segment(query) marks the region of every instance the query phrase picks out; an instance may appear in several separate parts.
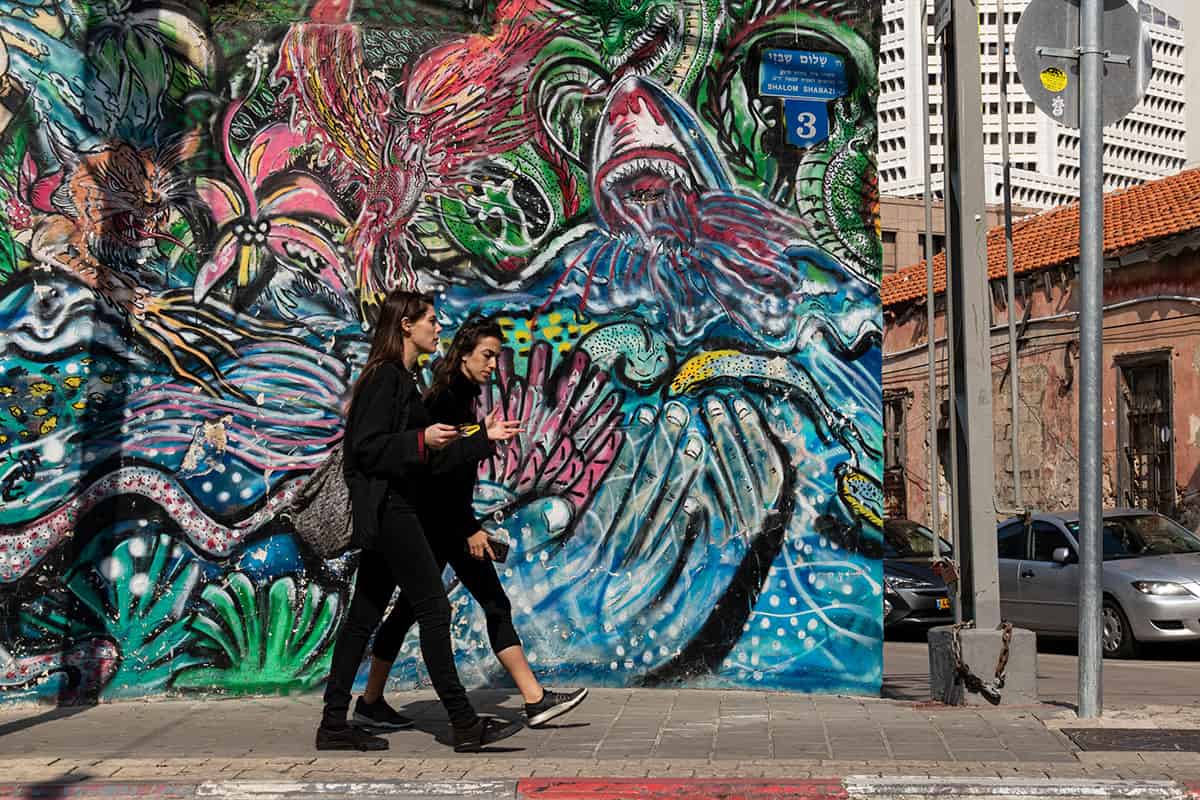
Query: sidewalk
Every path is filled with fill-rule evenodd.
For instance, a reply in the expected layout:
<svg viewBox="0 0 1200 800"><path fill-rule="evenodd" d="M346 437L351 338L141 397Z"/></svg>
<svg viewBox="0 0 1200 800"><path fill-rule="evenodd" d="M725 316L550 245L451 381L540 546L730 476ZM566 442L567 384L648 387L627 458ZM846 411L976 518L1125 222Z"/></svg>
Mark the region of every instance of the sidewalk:
<svg viewBox="0 0 1200 800"><path fill-rule="evenodd" d="M427 797L438 784L455 796L517 797L516 779L613 778L668 779L767 779L775 797L790 796L783 782L802 782L808 797L882 796L909 781L907 796L959 795L1064 796L1042 792L1066 780L1079 782L1068 796L1112 796L1178 798L1200 777L1200 753L1080 752L1059 729L1083 727L1068 706L1042 705L1020 708L962 708L870 698L704 690L595 690L581 707L548 729L526 730L484 753L458 755L437 739L444 735L445 717L430 691L393 694L392 704L417 721L414 729L389 735L392 749L384 754L317 753L312 744L320 697L186 701L127 702L87 708L50 709L32 706L0 710L0 782L0 796L119 796L117 783L156 781L160 796L290 796L304 782L307 794L328 794L346 782L373 782L377 788L357 787L360 795L412 796L412 786L424 786ZM1097 725L1128 728L1200 728L1200 707L1111 708ZM519 698L502 692L474 692L481 711L516 716ZM541 785L539 797L642 797L630 784L617 793L564 794L563 784ZM266 795L247 781L270 781L273 788ZM31 793L30 783L44 786L48 794ZM966 781L948 789L944 781L957 778ZM711 796L683 790L677 797Z"/></svg>

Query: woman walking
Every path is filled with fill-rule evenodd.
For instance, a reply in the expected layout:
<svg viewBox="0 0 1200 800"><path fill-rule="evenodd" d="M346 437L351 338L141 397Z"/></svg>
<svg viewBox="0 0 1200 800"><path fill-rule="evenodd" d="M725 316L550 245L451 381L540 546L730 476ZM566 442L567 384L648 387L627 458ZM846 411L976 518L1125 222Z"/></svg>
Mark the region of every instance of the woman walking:
<svg viewBox="0 0 1200 800"><path fill-rule="evenodd" d="M477 462L492 452L490 441L509 439L519 431L519 423L499 421L490 416L482 430L465 437L454 425L434 423L423 405L412 373L420 355L436 351L440 329L430 297L413 292L393 291L381 309L367 364L355 385L347 421L344 448L345 474L353 508L353 545L362 548L354 595L334 648L330 677L325 691L323 716L316 735L316 749L384 750L388 741L349 726L346 720L353 683L370 635L381 619L397 585L419 627L422 655L436 692L449 717L455 751L471 751L514 734L521 724L477 716L455 669L450 636L451 611L438 566L416 512L423 475Z"/></svg>
<svg viewBox="0 0 1200 800"><path fill-rule="evenodd" d="M576 707L587 696L586 688L563 693L544 689L533 674L512 621L511 605L493 565L493 552L487 536L472 510L477 469L475 462L462 463L426 487L417 509L440 569L449 563L462 583L484 610L490 644L497 658L512 677L524 700L526 721L534 728ZM463 430L478 420L475 404L482 387L490 383L501 351L502 332L495 321L474 318L460 327L445 356L434 364L432 385L424 400L433 420ZM402 643L416 616L415 609L401 596L376 636L367 687L355 706L354 721L380 729L402 728L407 721L393 710L382 697L388 675Z"/></svg>

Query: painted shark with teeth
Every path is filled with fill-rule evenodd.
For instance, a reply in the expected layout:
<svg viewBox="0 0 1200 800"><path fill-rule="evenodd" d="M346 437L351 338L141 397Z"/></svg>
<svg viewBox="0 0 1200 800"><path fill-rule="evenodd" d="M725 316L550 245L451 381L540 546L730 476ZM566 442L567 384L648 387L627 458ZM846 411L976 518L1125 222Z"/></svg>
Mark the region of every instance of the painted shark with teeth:
<svg viewBox="0 0 1200 800"><path fill-rule="evenodd" d="M736 189L720 156L708 140L699 121L677 96L645 77L628 76L609 93L595 136L591 172L593 219L564 233L532 264L524 277L532 283L516 302L524 304L537 297L548 303L559 295L576 296L581 310L598 314L636 312L658 324L678 345L690 345L712 334L736 339L777 352L793 352L819 333L837 353L856 356L881 337L877 289L857 277L817 244L810 224L757 197Z"/></svg>

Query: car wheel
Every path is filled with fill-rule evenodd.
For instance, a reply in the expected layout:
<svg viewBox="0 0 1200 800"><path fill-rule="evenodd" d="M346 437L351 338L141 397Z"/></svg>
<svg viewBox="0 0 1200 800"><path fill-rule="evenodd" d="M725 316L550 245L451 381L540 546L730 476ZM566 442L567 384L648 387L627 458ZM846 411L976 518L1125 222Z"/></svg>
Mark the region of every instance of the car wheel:
<svg viewBox="0 0 1200 800"><path fill-rule="evenodd" d="M1136 655L1137 643L1133 635L1128 619L1117 603L1113 600L1105 598L1102 607L1102 640L1103 656L1111 658L1131 658Z"/></svg>

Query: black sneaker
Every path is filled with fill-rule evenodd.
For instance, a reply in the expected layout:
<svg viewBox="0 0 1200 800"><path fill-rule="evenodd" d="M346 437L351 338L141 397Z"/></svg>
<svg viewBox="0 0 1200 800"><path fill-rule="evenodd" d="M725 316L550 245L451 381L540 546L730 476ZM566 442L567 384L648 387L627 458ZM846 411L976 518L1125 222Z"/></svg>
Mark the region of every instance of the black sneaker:
<svg viewBox="0 0 1200 800"><path fill-rule="evenodd" d="M460 728L452 725L451 730L453 745L455 752L474 752L479 750L483 747L505 739L517 733L524 726L518 721L507 721L492 717L479 717L474 725L467 728Z"/></svg>
<svg viewBox="0 0 1200 800"><path fill-rule="evenodd" d="M586 698L588 691L585 687L567 692L557 692L549 690L544 690L543 697L539 702L525 705L525 712L527 723L530 727L538 727L563 714L568 712L580 704Z"/></svg>
<svg viewBox="0 0 1200 800"><path fill-rule="evenodd" d="M386 739L372 735L351 726L339 728L329 728L322 725L317 729L315 746L317 750L341 750L380 751L389 749L389 744Z"/></svg>
<svg viewBox="0 0 1200 800"><path fill-rule="evenodd" d="M367 729L393 731L412 727L414 721L399 714L381 697L375 702L369 704L360 696L354 705L353 721Z"/></svg>

